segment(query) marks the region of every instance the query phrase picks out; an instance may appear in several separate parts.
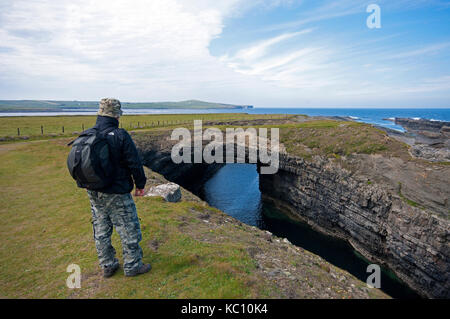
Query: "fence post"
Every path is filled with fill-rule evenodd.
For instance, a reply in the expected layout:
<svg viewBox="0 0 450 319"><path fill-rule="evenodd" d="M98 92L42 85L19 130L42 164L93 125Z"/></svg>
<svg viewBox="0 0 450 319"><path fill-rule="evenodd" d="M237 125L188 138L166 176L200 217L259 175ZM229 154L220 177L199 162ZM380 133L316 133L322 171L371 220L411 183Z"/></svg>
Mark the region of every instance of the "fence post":
<svg viewBox="0 0 450 319"><path fill-rule="evenodd" d="M82 125L82 131L84 131L84 122Z"/></svg>
<svg viewBox="0 0 450 319"><path fill-rule="evenodd" d="M64 126L62 126L62 133L64 133Z"/></svg>
<svg viewBox="0 0 450 319"><path fill-rule="evenodd" d="M17 131L19 137L20 135L20 128L17 128Z"/></svg>
<svg viewBox="0 0 450 319"><path fill-rule="evenodd" d="M43 135L43 126L41 124L41 135Z"/></svg>

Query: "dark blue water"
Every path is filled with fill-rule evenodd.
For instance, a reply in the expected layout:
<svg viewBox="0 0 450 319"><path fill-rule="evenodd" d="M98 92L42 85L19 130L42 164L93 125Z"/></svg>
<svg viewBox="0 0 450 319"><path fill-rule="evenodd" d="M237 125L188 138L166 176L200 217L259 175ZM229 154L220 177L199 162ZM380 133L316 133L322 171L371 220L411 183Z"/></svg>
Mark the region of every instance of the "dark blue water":
<svg viewBox="0 0 450 319"><path fill-rule="evenodd" d="M259 190L259 177L254 164L227 164L218 171L212 178L208 180L204 186L204 193L205 199L210 205L220 209L229 215L247 224L261 228L263 227L264 223L261 213L261 194Z"/></svg>
<svg viewBox="0 0 450 319"><path fill-rule="evenodd" d="M317 232L306 224L292 221L288 219L279 211L261 202L261 194L259 190L259 177L254 164L227 164L216 173L204 186L203 193L206 201L211 205L223 211L233 217L245 223L271 232L278 237L286 238L292 243L316 254L338 267L346 270L365 283L369 274L365 271L369 263L355 252L353 248L345 242ZM381 278L381 290L395 298L418 298L419 296L397 279L394 274L383 268Z"/></svg>

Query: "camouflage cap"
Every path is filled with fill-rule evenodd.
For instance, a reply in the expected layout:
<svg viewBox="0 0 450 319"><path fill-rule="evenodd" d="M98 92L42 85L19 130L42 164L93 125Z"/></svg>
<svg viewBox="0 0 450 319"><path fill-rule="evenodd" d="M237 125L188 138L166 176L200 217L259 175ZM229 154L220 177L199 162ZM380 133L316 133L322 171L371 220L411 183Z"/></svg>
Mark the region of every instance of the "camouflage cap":
<svg viewBox="0 0 450 319"><path fill-rule="evenodd" d="M103 116L116 117L122 115L123 113L121 109L121 104L119 100L111 98L102 98L99 104L99 109L97 114Z"/></svg>

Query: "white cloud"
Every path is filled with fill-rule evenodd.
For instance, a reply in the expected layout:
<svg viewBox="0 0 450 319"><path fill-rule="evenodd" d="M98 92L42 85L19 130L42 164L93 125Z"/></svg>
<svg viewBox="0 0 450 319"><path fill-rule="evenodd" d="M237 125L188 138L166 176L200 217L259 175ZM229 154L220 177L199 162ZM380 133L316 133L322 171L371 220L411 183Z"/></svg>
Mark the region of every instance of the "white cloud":
<svg viewBox="0 0 450 319"><path fill-rule="evenodd" d="M239 51L234 55L233 59L237 59L247 61L256 59L261 57L266 54L268 49L273 46L283 41L294 37L303 34L310 33L313 29L308 29L300 31L282 34L269 39L264 40L254 45Z"/></svg>
<svg viewBox="0 0 450 319"><path fill-rule="evenodd" d="M242 80L221 64L217 58L210 56L208 48L210 41L221 33L225 16L234 10L238 1L227 0L210 2L203 1L145 0L119 1L104 0L88 1L18 1L9 3L0 14L0 63L0 78L3 83L14 81L19 85L28 86L34 81L36 86L46 86L46 94L52 93L61 97L65 94L75 92L73 98L78 98L86 91L97 92L95 96L108 93L126 92L126 99L167 99L188 98L201 92L202 85L209 81L217 81L219 86L227 82L235 86L229 77L234 77L234 84ZM58 95L57 88L65 91ZM191 96L186 96L195 89Z"/></svg>
<svg viewBox="0 0 450 319"><path fill-rule="evenodd" d="M448 43L400 52L395 51L384 52L385 47L375 41L389 37L369 39L362 43L336 43L334 34L327 35L316 25L299 31L298 25L320 21L365 11L362 4L355 6L353 1L348 0L328 2L308 12L300 11L299 20L291 23L267 27L272 30L289 28L284 32L255 43L246 43L234 53L219 57L212 56L209 49L212 40L220 37L228 18L243 16L251 9L270 10L275 6L291 6L295 2L290 0L151 0L98 0L94 1L46 0L37 1L21 0L0 2L0 98L98 99L105 96L113 96L130 101L176 100L195 98L232 103L253 104L269 106L285 105L294 106L302 103L331 105L351 100L353 96L376 97L381 94L410 94L414 88L419 92L448 89L448 79L444 77L435 82L425 80L412 85L410 81L399 87L387 82L388 76L402 80L399 64L384 62L386 56L397 59L438 53L447 48ZM421 0L411 1L401 0L405 5L422 4ZM375 49L380 53L367 51Z"/></svg>
<svg viewBox="0 0 450 319"><path fill-rule="evenodd" d="M313 29L306 29L297 32L285 33L279 35L259 42L251 45L238 51L233 55L226 55L221 57L221 60L237 72L242 74L254 76L270 82L280 87L302 89L318 89L337 84L338 80L338 72L339 66L331 62L335 55L333 49L306 45L304 40L299 36L313 32ZM295 37L295 41L282 50L277 46Z"/></svg>
<svg viewBox="0 0 450 319"><path fill-rule="evenodd" d="M443 50L449 47L450 43L446 42L442 43L432 44L419 49L413 49L399 53L394 54L385 56L384 58L389 59L401 59L414 57L419 56L434 54L438 53Z"/></svg>

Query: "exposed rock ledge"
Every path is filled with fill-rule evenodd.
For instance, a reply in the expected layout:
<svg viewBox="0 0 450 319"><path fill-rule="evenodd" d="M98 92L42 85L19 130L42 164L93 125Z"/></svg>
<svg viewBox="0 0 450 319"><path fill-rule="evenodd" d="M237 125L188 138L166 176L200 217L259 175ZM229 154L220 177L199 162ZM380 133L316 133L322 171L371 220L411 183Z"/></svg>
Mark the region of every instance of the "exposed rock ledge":
<svg viewBox="0 0 450 319"><path fill-rule="evenodd" d="M394 130L385 129L380 127L381 129L386 131L390 136L398 139L410 145L411 147L410 153L415 157L434 162L450 162L450 122L421 119L399 118L394 119L395 124L400 125L406 130L406 133L399 132Z"/></svg>

